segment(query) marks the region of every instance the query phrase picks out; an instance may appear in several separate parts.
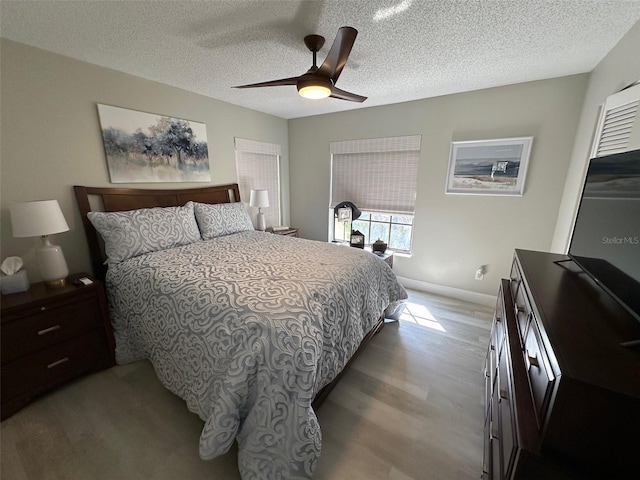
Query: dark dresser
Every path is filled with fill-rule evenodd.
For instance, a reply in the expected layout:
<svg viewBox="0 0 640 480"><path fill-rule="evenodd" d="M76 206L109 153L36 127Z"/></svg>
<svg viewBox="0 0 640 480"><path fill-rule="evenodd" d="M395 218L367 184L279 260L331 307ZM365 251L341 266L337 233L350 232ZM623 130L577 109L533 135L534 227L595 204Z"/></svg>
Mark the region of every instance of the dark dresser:
<svg viewBox="0 0 640 480"><path fill-rule="evenodd" d="M640 322L618 304L565 256L516 249L510 276L501 282L485 368L486 394L485 441L482 479L621 479L640 478L640 348L624 348L621 343L640 338Z"/></svg>

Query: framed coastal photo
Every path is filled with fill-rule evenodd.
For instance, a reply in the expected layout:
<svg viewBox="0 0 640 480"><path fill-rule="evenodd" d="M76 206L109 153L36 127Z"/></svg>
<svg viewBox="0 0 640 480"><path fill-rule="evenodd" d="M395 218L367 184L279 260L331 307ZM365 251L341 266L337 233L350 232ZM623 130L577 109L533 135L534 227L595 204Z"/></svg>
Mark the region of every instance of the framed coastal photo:
<svg viewBox="0 0 640 480"><path fill-rule="evenodd" d="M452 142L447 181L446 194L461 194L523 196L527 168L533 137L518 137L513 138L473 141Z"/></svg>
<svg viewBox="0 0 640 480"><path fill-rule="evenodd" d="M211 182L206 129L206 125L202 123L111 106L98 104L98 111L109 174L111 183L204 182Z"/></svg>

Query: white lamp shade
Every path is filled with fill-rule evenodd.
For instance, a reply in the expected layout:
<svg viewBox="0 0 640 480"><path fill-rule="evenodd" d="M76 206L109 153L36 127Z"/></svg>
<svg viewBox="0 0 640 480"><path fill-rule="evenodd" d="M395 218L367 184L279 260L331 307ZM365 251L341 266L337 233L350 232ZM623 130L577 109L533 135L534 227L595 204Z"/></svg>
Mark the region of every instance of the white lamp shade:
<svg viewBox="0 0 640 480"><path fill-rule="evenodd" d="M13 237L30 237L48 235L64 232L70 230L57 200L46 200L42 201L23 202L10 205L10 213Z"/></svg>
<svg viewBox="0 0 640 480"><path fill-rule="evenodd" d="M250 206L253 207L264 208L269 207L268 190L258 189L260 190L251 190L250 195Z"/></svg>

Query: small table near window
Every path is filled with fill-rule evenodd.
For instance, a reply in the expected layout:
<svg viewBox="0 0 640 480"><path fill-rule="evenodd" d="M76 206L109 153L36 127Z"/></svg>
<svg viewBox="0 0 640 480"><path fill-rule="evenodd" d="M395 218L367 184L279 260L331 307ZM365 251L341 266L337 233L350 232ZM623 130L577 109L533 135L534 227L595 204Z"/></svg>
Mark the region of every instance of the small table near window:
<svg viewBox="0 0 640 480"><path fill-rule="evenodd" d="M390 266L389 267L393 269L393 264L394 252L390 250L386 250L383 254L373 252L370 246L368 246L363 249L371 254L377 256ZM349 243L339 242L332 242L337 243L350 248L356 248L354 247L349 247Z"/></svg>
<svg viewBox="0 0 640 480"><path fill-rule="evenodd" d="M267 228L267 232L276 234L280 235L298 237L298 229L296 228L289 228L282 230L274 230L270 227L271 228Z"/></svg>
<svg viewBox="0 0 640 480"><path fill-rule="evenodd" d="M372 253L380 258L388 264L390 268L393 268L393 260L394 252L392 251L386 250L383 254L377 253Z"/></svg>

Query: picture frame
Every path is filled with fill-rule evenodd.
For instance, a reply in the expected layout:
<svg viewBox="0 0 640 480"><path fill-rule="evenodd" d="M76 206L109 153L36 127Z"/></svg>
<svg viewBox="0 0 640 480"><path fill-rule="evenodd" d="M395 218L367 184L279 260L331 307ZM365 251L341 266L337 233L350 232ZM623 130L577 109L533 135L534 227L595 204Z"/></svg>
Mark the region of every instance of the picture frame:
<svg viewBox="0 0 640 480"><path fill-rule="evenodd" d="M206 124L198 122L107 105L97 104L106 159L111 183L205 182L210 182L211 178L207 139Z"/></svg>
<svg viewBox="0 0 640 480"><path fill-rule="evenodd" d="M460 141L452 142L450 156L445 194L520 196L524 194L525 179L530 156L533 136L471 141Z"/></svg>
<svg viewBox="0 0 640 480"><path fill-rule="evenodd" d="M350 239L350 246L353 247L364 249L365 243L364 245L365 239L364 234L357 230L351 232Z"/></svg>

